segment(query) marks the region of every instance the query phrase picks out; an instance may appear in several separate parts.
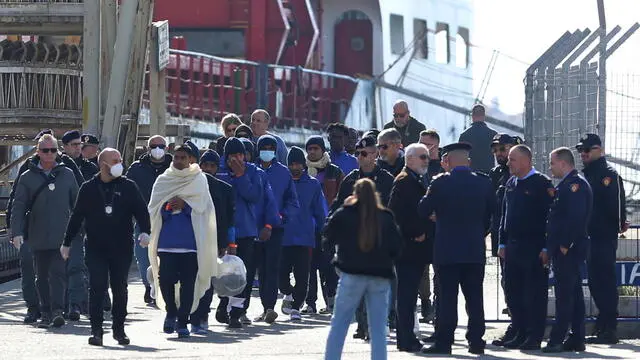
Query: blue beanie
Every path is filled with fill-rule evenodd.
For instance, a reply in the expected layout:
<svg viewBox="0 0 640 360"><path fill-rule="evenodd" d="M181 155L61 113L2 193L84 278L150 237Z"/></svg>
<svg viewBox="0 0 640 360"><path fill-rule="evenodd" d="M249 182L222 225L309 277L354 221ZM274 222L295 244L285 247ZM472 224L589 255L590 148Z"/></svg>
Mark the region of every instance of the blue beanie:
<svg viewBox="0 0 640 360"><path fill-rule="evenodd" d="M74 140L82 138L81 137L81 135L79 131L77 130L73 130L66 132L61 139L63 144L65 144L65 145Z"/></svg>
<svg viewBox="0 0 640 360"><path fill-rule="evenodd" d="M245 148L241 140L237 138L233 137L230 137L226 142L224 148L224 155L227 159L230 155L237 154L244 154L245 152Z"/></svg>
<svg viewBox="0 0 640 360"><path fill-rule="evenodd" d="M245 152L247 152L251 154L253 159L254 157L255 159L255 144L250 139L246 138L239 138L243 145L245 149Z"/></svg>
<svg viewBox="0 0 640 360"><path fill-rule="evenodd" d="M200 164L207 162L211 162L214 163L219 166L220 164L220 157L219 155L216 151L212 150L206 150L200 159Z"/></svg>
<svg viewBox="0 0 640 360"><path fill-rule="evenodd" d="M315 145L319 146L322 150L324 152L326 152L326 148L324 140L321 136L317 135L316 135L309 137L307 141L306 140L305 149L307 149L311 145Z"/></svg>
<svg viewBox="0 0 640 360"><path fill-rule="evenodd" d="M267 134L266 135L262 135L258 140L257 145L258 150L262 149L264 146L271 145L275 148L277 148L277 143L276 138L272 136Z"/></svg>
<svg viewBox="0 0 640 360"><path fill-rule="evenodd" d="M288 154L287 159L287 163L288 165L292 165L294 163L305 165L306 161L304 153L302 149L296 146L292 146L289 151Z"/></svg>

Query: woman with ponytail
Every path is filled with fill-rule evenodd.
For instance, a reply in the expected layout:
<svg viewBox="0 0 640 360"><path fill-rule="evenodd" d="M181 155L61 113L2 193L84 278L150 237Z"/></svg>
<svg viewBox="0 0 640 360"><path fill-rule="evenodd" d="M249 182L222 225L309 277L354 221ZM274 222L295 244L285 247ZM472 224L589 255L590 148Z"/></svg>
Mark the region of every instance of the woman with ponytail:
<svg viewBox="0 0 640 360"><path fill-rule="evenodd" d="M387 316L389 305L389 296L391 281L395 275L393 268L394 259L398 257L402 241L392 213L381 204L374 182L366 177L357 181L352 195L346 199L344 205L329 218L325 228L323 245L325 249L337 248L336 268L340 271L340 276L331 325L326 347L325 360L340 359L346 335L356 309L364 297L366 303L372 353L371 360L383 360L387 358L386 341Z"/></svg>

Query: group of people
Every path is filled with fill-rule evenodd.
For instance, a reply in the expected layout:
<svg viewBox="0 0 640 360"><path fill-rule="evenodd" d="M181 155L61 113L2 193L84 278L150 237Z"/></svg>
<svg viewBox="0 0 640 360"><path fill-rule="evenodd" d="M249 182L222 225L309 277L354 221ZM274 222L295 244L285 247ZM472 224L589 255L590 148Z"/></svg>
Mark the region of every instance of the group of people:
<svg viewBox="0 0 640 360"><path fill-rule="evenodd" d="M325 359L339 359L351 320L355 314L359 326L354 337L371 340L373 359L385 359L387 327L396 330L398 351L450 354L456 328L458 287L464 292L468 317L467 338L471 354L484 353L483 285L487 234L491 234L493 254L501 259L505 297L512 321L505 335L493 344L526 350L540 349L545 327L549 263L553 266L556 291L556 322L544 352L584 351L584 304L582 298L580 268L585 259L589 266L589 284L600 312L594 343L616 342L615 246L618 233L626 230L623 181L606 162L598 135L588 133L576 147L585 165L585 178L578 172L572 150L560 147L550 154L551 174L562 181L554 187L549 178L533 169L531 149L517 136L498 134L484 123L485 108L477 104L472 111L473 125L460 136L460 141L440 148L440 135L411 116L407 102L396 102L392 119L381 131L372 129L361 134L337 122L327 126L328 149L322 136L309 136L303 148L287 147L283 139L268 130L271 118L266 110L254 110L247 125L235 114L227 114L221 121L222 136L204 152L190 140L177 146L170 153L166 138L151 136L144 154L125 171L119 151L107 147L94 159L83 156L83 148L98 145L96 137L71 130L62 137L64 152L59 154L57 141L50 131L37 136L37 154L26 161L15 183L10 202L10 225L14 245L20 248L24 298L28 308L25 322L44 327L65 325L65 318L74 322L87 307L91 323L90 345L103 344L103 310L112 310L113 338L120 344L130 344L124 328L127 311L127 274L134 256L145 288L144 303L166 309L163 332L183 338L207 332L214 289L210 280L218 274L218 256L237 255L247 269L247 286L235 296L221 297L214 318L230 328L241 328L254 322L274 323L279 316L275 308L280 292L283 296L280 312L297 321L312 313L332 314ZM414 329L419 296L423 321L433 321L434 334L421 340L434 345L423 346ZM256 274L263 311L252 320L247 313ZM326 307L318 310L318 281Z"/></svg>

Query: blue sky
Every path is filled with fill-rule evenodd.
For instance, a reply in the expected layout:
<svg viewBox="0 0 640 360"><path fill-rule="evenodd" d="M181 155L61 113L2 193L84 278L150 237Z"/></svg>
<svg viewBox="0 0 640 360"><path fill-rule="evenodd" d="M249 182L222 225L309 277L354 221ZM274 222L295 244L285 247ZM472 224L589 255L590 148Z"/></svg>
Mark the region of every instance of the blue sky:
<svg viewBox="0 0 640 360"><path fill-rule="evenodd" d="M494 48L506 54L498 59L484 102L489 103L492 98L498 97L502 111L513 114L521 112L524 102L524 90L522 82L527 65L536 60L564 31L588 28L594 30L599 26L596 0L474 0L475 28L470 41L479 47L474 48L472 60L475 94L477 93ZM633 73L640 76L640 29L608 60L608 73ZM617 25L623 26L619 36L635 22L640 20L640 0L605 0L605 8L608 30ZM518 60L508 58L509 55Z"/></svg>

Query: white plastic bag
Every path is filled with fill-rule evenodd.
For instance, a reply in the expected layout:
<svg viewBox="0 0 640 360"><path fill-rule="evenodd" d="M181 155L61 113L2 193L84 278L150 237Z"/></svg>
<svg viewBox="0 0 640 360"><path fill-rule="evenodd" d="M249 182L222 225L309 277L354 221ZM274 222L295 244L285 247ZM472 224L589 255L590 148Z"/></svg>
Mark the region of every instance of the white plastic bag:
<svg viewBox="0 0 640 360"><path fill-rule="evenodd" d="M212 285L215 292L222 297L234 296L240 294L244 289L247 283L246 278L246 268L244 262L239 257L232 255L226 255L221 258L218 258L218 275L212 278Z"/></svg>

